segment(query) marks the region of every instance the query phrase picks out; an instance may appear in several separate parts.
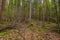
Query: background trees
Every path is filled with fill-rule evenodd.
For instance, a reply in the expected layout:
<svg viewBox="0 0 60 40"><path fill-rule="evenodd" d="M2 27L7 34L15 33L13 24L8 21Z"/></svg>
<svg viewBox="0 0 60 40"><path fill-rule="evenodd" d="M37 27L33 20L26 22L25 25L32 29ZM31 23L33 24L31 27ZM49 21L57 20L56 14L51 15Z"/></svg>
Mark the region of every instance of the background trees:
<svg viewBox="0 0 60 40"><path fill-rule="evenodd" d="M60 6L58 5L60 5L59 2L60 4L60 0L18 0L20 1L16 0L1 0L0 5L1 3L0 16L0 20L1 20L3 15L10 20L11 18L11 20L14 19L15 20L16 18L18 22L18 20L21 21L25 21L29 20L31 22L33 20L41 20L50 22L54 22L58 23L58 22L60 19L60 14L58 13L60 13L59 9L60 11ZM5 12L4 13L4 11L5 11ZM8 16L7 17L7 15L8 15Z"/></svg>

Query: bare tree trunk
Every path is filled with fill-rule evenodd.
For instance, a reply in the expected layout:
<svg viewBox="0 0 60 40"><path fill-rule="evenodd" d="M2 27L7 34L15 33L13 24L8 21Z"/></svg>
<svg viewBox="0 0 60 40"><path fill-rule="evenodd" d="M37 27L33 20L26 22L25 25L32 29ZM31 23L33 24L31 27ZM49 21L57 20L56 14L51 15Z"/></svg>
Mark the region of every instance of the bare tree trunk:
<svg viewBox="0 0 60 40"><path fill-rule="evenodd" d="M29 22L31 22L31 18L32 10L32 0L30 0L30 7L29 18Z"/></svg>
<svg viewBox="0 0 60 40"><path fill-rule="evenodd" d="M5 5L6 0L2 0L2 2L0 14L0 22L2 22L3 18L3 16Z"/></svg>
<svg viewBox="0 0 60 40"><path fill-rule="evenodd" d="M44 28L45 20L45 6L44 8L45 4L44 6L44 0L43 1L43 6L42 11L43 9L42 19L43 23L42 21L42 25Z"/></svg>
<svg viewBox="0 0 60 40"><path fill-rule="evenodd" d="M49 3L49 0L45 0L46 5L46 9L44 10L46 10L45 15L45 20L48 21L49 21L49 12L50 14L49 9L49 5L48 7Z"/></svg>
<svg viewBox="0 0 60 40"><path fill-rule="evenodd" d="M43 0L38 0L38 6L39 6L38 10L39 16L39 20L42 20L42 11L43 11L41 6L42 2L41 1Z"/></svg>
<svg viewBox="0 0 60 40"><path fill-rule="evenodd" d="M21 12L20 7L20 0L17 0L16 5L16 10L17 12L16 13L17 17L16 15L18 22L20 22L20 13L21 15L20 10Z"/></svg>
<svg viewBox="0 0 60 40"><path fill-rule="evenodd" d="M58 21L57 19L58 25L60 28L60 0L58 0L58 11L59 9L58 14L58 19L57 17Z"/></svg>

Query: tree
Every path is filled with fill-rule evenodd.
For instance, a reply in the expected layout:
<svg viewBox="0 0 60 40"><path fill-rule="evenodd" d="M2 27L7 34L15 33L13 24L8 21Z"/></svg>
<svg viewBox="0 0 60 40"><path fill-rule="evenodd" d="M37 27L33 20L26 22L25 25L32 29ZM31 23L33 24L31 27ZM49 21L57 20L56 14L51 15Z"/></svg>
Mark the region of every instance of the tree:
<svg viewBox="0 0 60 40"><path fill-rule="evenodd" d="M1 8L0 15L0 22L2 22L4 12L5 6L5 4L6 0L2 0Z"/></svg>
<svg viewBox="0 0 60 40"><path fill-rule="evenodd" d="M44 2L45 6L45 21L49 21L49 13L50 15L49 8L49 0L45 0Z"/></svg>
<svg viewBox="0 0 60 40"><path fill-rule="evenodd" d="M57 17L58 21L57 19L58 25L60 28L60 0L58 0L58 19Z"/></svg>
<svg viewBox="0 0 60 40"><path fill-rule="evenodd" d="M43 10L42 11L43 7L43 3L41 2L44 0L38 0L38 8L39 20L42 20L42 16Z"/></svg>
<svg viewBox="0 0 60 40"><path fill-rule="evenodd" d="M30 0L30 7L29 18L29 19L31 23L31 19L32 7L32 0Z"/></svg>
<svg viewBox="0 0 60 40"><path fill-rule="evenodd" d="M16 16L17 14L16 18L17 16L17 21L20 22L20 17L21 15L20 10L21 12L20 7L21 7L20 2L22 0L16 0Z"/></svg>

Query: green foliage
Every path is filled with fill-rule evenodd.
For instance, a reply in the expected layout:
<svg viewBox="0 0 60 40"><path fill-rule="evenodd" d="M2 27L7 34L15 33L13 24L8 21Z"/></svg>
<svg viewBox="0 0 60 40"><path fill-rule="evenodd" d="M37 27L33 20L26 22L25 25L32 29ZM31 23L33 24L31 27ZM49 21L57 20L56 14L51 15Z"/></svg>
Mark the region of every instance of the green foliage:
<svg viewBox="0 0 60 40"><path fill-rule="evenodd" d="M8 36L7 34L4 40L9 40L10 38L9 34Z"/></svg>
<svg viewBox="0 0 60 40"><path fill-rule="evenodd" d="M40 4L39 3L37 7L40 8L43 6Z"/></svg>
<svg viewBox="0 0 60 40"><path fill-rule="evenodd" d="M3 24L0 23L0 28Z"/></svg>
<svg viewBox="0 0 60 40"><path fill-rule="evenodd" d="M6 0L5 7L5 11L4 15L8 17L8 8L9 4L8 6L8 0Z"/></svg>
<svg viewBox="0 0 60 40"><path fill-rule="evenodd" d="M1 22L0 25L0 27L5 26L4 22Z"/></svg>
<svg viewBox="0 0 60 40"><path fill-rule="evenodd" d="M27 26L27 28L32 30L33 28L33 24L31 24Z"/></svg>
<svg viewBox="0 0 60 40"><path fill-rule="evenodd" d="M0 32L0 36L2 36L6 34L6 32Z"/></svg>
<svg viewBox="0 0 60 40"><path fill-rule="evenodd" d="M46 29L46 26L42 25L41 27L42 29Z"/></svg>
<svg viewBox="0 0 60 40"><path fill-rule="evenodd" d="M6 30L0 31L0 36L2 36L6 34L6 33L10 31L7 29Z"/></svg>

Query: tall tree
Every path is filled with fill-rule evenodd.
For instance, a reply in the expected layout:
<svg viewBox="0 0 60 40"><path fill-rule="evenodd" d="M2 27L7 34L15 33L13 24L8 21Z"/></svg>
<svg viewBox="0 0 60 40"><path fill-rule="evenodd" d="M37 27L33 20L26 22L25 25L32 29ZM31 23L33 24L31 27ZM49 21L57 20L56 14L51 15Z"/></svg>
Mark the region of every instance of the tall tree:
<svg viewBox="0 0 60 40"><path fill-rule="evenodd" d="M54 16L54 20L53 18L54 22L57 22L57 5L56 0L52 0L52 8L53 12L52 15L52 19Z"/></svg>
<svg viewBox="0 0 60 40"><path fill-rule="evenodd" d="M43 9L42 4L43 4L42 1L44 0L38 0L38 8L39 20L42 20L42 10L43 12L42 7Z"/></svg>
<svg viewBox="0 0 60 40"><path fill-rule="evenodd" d="M58 0L58 25L60 28L60 0Z"/></svg>
<svg viewBox="0 0 60 40"><path fill-rule="evenodd" d="M1 8L0 15L0 23L2 21L4 12L5 6L5 4L6 0L2 0Z"/></svg>
<svg viewBox="0 0 60 40"><path fill-rule="evenodd" d="M46 0L44 1L45 5L45 20L48 21L49 19L49 13L50 15L49 8L49 0Z"/></svg>
<svg viewBox="0 0 60 40"><path fill-rule="evenodd" d="M18 16L16 16L18 21L20 22L20 13L21 15L20 10L21 12L20 7L20 1L22 0L16 0L16 12L17 10L16 15Z"/></svg>
<svg viewBox="0 0 60 40"><path fill-rule="evenodd" d="M29 18L30 23L31 22L31 18L32 10L32 0L30 0L30 7Z"/></svg>

